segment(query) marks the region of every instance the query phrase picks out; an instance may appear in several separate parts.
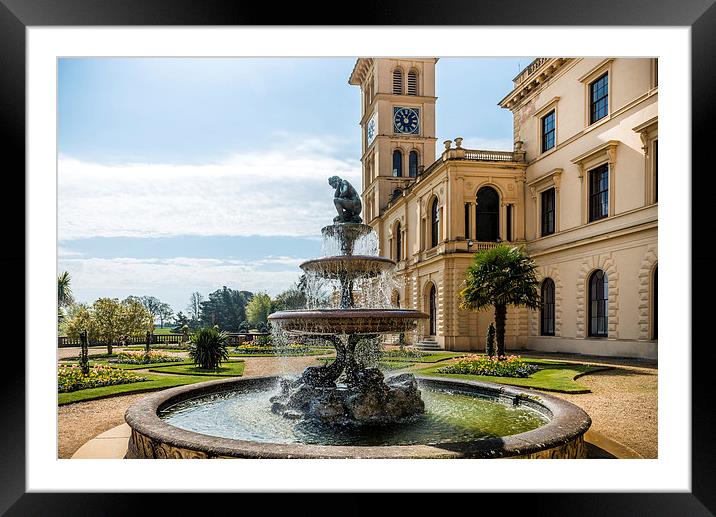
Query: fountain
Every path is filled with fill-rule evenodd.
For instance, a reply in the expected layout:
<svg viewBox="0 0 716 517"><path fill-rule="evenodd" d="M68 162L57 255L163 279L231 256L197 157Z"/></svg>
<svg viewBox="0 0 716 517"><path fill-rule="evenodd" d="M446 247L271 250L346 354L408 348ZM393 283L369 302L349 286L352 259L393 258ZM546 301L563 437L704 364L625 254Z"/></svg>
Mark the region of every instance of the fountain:
<svg viewBox="0 0 716 517"><path fill-rule="evenodd" d="M302 263L300 267L312 281L312 288L333 285L328 307L310 305L307 309L277 312L269 316L276 340L320 341L330 343L336 350L335 360L328 365L308 367L298 379L267 377L211 381L165 390L139 400L126 411L125 419L132 429L126 458L409 458L586 457L583 436L592 422L583 410L561 399L535 392L483 382L423 377L418 380L410 373L386 377L378 368L368 366L358 358L358 348L376 351L382 335L416 332L426 314L415 310L394 308L384 301L376 300L367 291L384 280L395 262L382 257L364 241L376 237L371 227L362 223L360 198L350 183L335 176L328 180L335 191L334 203L338 212L333 224L321 229L329 255Z"/></svg>
<svg viewBox="0 0 716 517"><path fill-rule="evenodd" d="M322 229L324 240L336 239L341 254L304 262L300 267L314 278L338 281L338 308L278 312L268 316L273 328L278 336L321 338L331 343L336 350L336 359L329 366L309 367L298 380L282 380L281 394L272 398L272 411L288 418L318 420L323 423L338 424L386 424L405 421L425 410L414 375L410 374L394 376L386 381L379 368L367 368L356 359L356 347L362 341L376 347L380 335L410 332L415 329L419 320L429 318L426 314L413 310L377 308L358 308L354 294L354 282L374 278L393 267L395 263L388 259L376 256L353 254L356 241L371 234L373 228L362 223L353 203L347 210L342 196L352 196L360 212L360 200L348 182L336 177L329 180L336 189L338 215L333 224ZM336 383L343 375L344 383Z"/></svg>

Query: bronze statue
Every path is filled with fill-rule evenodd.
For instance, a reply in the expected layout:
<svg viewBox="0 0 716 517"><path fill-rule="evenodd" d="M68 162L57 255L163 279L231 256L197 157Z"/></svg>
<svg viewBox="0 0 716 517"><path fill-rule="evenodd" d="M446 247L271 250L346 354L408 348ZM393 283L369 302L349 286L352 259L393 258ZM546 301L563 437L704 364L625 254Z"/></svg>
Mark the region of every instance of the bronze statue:
<svg viewBox="0 0 716 517"><path fill-rule="evenodd" d="M335 189L334 202L338 215L333 219L334 223L362 223L362 219L360 215L362 208L360 197L352 185L346 180L344 180L337 176L331 176L328 181L331 186Z"/></svg>

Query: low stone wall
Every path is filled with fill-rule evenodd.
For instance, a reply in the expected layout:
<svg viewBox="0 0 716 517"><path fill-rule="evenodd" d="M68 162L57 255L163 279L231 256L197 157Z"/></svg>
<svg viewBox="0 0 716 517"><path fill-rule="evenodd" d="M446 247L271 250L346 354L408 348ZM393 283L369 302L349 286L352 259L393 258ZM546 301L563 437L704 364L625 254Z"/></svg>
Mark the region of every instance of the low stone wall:
<svg viewBox="0 0 716 517"><path fill-rule="evenodd" d="M515 435L466 442L431 445L391 446L337 446L263 443L215 437L184 430L170 425L158 417L158 412L163 408L189 398L244 387L268 389L277 383L277 377L220 380L174 388L149 395L131 406L124 416L132 430L126 458L168 458L181 459L248 458L266 459L277 458L420 458L447 459L470 458L586 458L587 453L583 436L592 423L590 417L578 407L561 399L538 392L483 382L424 377L419 379L421 386L457 389L471 391L503 403L526 406L541 412L551 419L547 424L531 431Z"/></svg>

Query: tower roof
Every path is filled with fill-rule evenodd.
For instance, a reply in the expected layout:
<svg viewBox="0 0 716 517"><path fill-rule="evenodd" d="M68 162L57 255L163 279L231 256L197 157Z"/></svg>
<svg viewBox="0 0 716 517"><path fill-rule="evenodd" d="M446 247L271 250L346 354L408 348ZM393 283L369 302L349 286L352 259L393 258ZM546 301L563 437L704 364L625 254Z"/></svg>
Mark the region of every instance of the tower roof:
<svg viewBox="0 0 716 517"><path fill-rule="evenodd" d="M367 73L373 63L373 58L358 58L351 74L348 81L349 85L361 85L364 80Z"/></svg>

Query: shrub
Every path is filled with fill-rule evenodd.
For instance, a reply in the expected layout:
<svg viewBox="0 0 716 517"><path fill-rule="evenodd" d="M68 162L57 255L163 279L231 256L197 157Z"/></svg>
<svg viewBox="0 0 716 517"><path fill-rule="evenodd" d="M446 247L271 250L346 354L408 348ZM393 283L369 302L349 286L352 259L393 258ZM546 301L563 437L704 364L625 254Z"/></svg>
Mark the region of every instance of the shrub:
<svg viewBox="0 0 716 517"><path fill-rule="evenodd" d="M438 373L480 375L490 376L509 377L527 377L538 370L536 366L526 363L523 359L518 356L512 355L502 360L485 356L477 355L470 355L443 367L436 369L437 374Z"/></svg>
<svg viewBox="0 0 716 517"><path fill-rule="evenodd" d="M88 374L83 374L81 368L74 364L69 366L58 365L58 392L62 393L91 388L144 381L146 378L126 370L119 369L101 365L97 365L90 368Z"/></svg>
<svg viewBox="0 0 716 517"><path fill-rule="evenodd" d="M122 352L116 355L116 358L110 359L109 363L126 364L150 364L166 362L177 362L184 361L184 359L175 355L163 354L159 352L152 351L148 353L144 352Z"/></svg>
<svg viewBox="0 0 716 517"><path fill-rule="evenodd" d="M228 334L215 328L200 328L191 337L190 342L189 353L195 365L205 369L217 369L222 361L229 361L227 346L226 345Z"/></svg>
<svg viewBox="0 0 716 517"><path fill-rule="evenodd" d="M491 359L495 354L495 327L493 322L491 322L488 327L486 339L486 353Z"/></svg>

